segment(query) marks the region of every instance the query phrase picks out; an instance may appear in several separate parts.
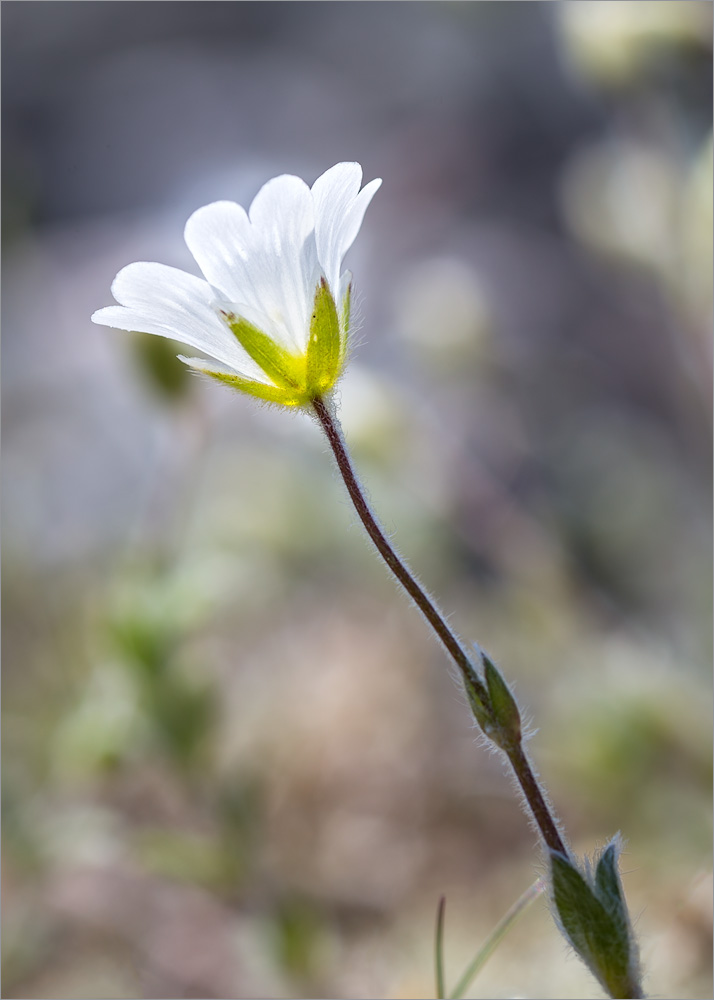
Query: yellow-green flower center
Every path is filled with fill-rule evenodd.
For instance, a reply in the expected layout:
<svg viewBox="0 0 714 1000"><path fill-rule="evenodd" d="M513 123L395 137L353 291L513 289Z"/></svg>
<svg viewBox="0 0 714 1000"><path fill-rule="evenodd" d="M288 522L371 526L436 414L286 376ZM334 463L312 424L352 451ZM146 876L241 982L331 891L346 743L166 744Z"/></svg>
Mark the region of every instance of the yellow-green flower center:
<svg viewBox="0 0 714 1000"><path fill-rule="evenodd" d="M342 324L338 316L334 299L325 278L321 278L316 289L306 351L300 355L289 352L264 332L245 319L230 313L223 314L231 330L245 351L270 379L271 385L230 373L207 371L211 376L241 391L265 401L291 407L309 405L312 401L329 393L333 388L340 374L345 358L350 309L350 289L346 293L342 308Z"/></svg>

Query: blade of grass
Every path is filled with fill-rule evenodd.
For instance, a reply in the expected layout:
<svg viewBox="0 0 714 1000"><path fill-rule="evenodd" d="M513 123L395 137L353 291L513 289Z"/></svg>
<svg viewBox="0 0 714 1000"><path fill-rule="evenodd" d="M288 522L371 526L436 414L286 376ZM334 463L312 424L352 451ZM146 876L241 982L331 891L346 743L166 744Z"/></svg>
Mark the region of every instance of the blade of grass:
<svg viewBox="0 0 714 1000"><path fill-rule="evenodd" d="M436 994L437 1000L445 1000L445 996L446 992L444 978L443 949L444 924L445 904L445 896L441 896L438 906L436 922L435 943L435 962L436 984Z"/></svg>
<svg viewBox="0 0 714 1000"><path fill-rule="evenodd" d="M495 927L463 974L450 996L448 1000L460 1000L478 973L506 934L531 903L542 893L545 887L545 881L538 878L519 898L511 907Z"/></svg>

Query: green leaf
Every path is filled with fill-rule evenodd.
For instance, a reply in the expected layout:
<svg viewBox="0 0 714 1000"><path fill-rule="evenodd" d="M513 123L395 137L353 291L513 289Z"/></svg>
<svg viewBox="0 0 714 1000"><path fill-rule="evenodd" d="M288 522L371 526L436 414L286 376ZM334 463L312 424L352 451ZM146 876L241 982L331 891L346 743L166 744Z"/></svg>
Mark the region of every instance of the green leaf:
<svg viewBox="0 0 714 1000"><path fill-rule="evenodd" d="M317 287L314 302L307 353L307 386L311 395L320 396L332 389L339 373L342 360L342 347L339 321L333 297L324 276Z"/></svg>
<svg viewBox="0 0 714 1000"><path fill-rule="evenodd" d="M261 330L243 318L227 313L223 313L234 335L246 352L278 387L305 391L305 359L292 355Z"/></svg>
<svg viewBox="0 0 714 1000"><path fill-rule="evenodd" d="M633 998L641 996L634 965L631 961L631 944L627 924L610 912L571 861L560 852L550 851L554 903L565 935L576 952L607 991L612 998ZM606 881L610 876L606 869L609 864L608 860L602 876Z"/></svg>
<svg viewBox="0 0 714 1000"><path fill-rule="evenodd" d="M436 994L437 1000L445 1000L446 993L443 954L444 921L445 909L445 897L441 896L438 904L435 937L435 966Z"/></svg>
<svg viewBox="0 0 714 1000"><path fill-rule="evenodd" d="M599 898L614 916L624 912L624 900L618 868L618 841L612 841L605 849L597 864L595 875L595 885Z"/></svg>
<svg viewBox="0 0 714 1000"><path fill-rule="evenodd" d="M498 945L528 906L543 892L545 885L543 879L538 879L518 899L499 922L483 944L463 974L457 985L450 995L450 1000L460 1000L475 978L495 950Z"/></svg>

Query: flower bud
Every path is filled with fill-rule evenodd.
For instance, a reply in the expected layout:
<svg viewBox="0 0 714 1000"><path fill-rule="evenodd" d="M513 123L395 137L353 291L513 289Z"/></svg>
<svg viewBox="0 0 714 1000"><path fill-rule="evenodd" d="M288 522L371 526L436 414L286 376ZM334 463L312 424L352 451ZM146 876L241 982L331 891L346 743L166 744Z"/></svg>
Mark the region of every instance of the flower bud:
<svg viewBox="0 0 714 1000"><path fill-rule="evenodd" d="M489 657L476 645L475 647L483 668L483 678L473 669L473 676L464 677L466 690L475 719L485 735L505 751L518 745L521 739L521 721L518 706L509 688L498 669Z"/></svg>
<svg viewBox="0 0 714 1000"><path fill-rule="evenodd" d="M491 737L500 746L504 749L508 746L516 746L521 740L521 721L519 709L510 689L501 674L488 656L482 652L485 677L490 703L492 720L495 732Z"/></svg>

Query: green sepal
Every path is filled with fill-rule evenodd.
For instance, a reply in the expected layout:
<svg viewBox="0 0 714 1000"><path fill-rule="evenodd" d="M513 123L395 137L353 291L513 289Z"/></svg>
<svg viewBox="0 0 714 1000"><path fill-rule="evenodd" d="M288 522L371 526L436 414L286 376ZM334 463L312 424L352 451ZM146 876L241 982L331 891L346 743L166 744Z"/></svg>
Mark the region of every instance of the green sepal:
<svg viewBox="0 0 714 1000"><path fill-rule="evenodd" d="M487 655L476 645L475 647L483 668L483 679L471 664L464 675L464 683L474 717L485 735L506 752L519 744L521 737L521 722L519 709L508 686L497 668Z"/></svg>
<svg viewBox="0 0 714 1000"><path fill-rule="evenodd" d="M574 949L611 997L624 999L641 996L629 927L618 885L620 904L614 912L599 898L600 892L589 885L585 878L569 858L559 852L550 851L553 900L563 932ZM601 861L601 881L597 889L611 885L612 876L617 874L612 867L616 854L605 852Z"/></svg>
<svg viewBox="0 0 714 1000"><path fill-rule="evenodd" d="M313 397L320 396L332 389L339 374L342 361L342 346L339 321L334 299L324 276L317 286L312 313L306 359L307 387L309 394Z"/></svg>
<svg viewBox="0 0 714 1000"><path fill-rule="evenodd" d="M469 664L469 669L463 674L464 685L472 712L477 723L486 735L490 736L493 727L492 718L488 703L488 694L481 679L474 668Z"/></svg>
<svg viewBox="0 0 714 1000"><path fill-rule="evenodd" d="M277 386L295 391L305 387L305 359L289 353L265 333L245 319L230 313L224 313L228 325L245 351Z"/></svg>
<svg viewBox="0 0 714 1000"><path fill-rule="evenodd" d="M301 406L307 401L304 390L265 384L240 376L205 368L206 369L197 369L207 375L242 392L264 401L290 407Z"/></svg>
<svg viewBox="0 0 714 1000"><path fill-rule="evenodd" d="M342 300L340 321L341 331L341 352L343 359L345 355L347 347L347 341L351 320L352 283L350 280Z"/></svg>
<svg viewBox="0 0 714 1000"><path fill-rule="evenodd" d="M492 724L497 732L491 736L502 748L505 744L516 744L520 741L521 733L521 722L520 713L516 702L508 686L500 673L489 657L481 652L484 664L484 674L491 708Z"/></svg>

